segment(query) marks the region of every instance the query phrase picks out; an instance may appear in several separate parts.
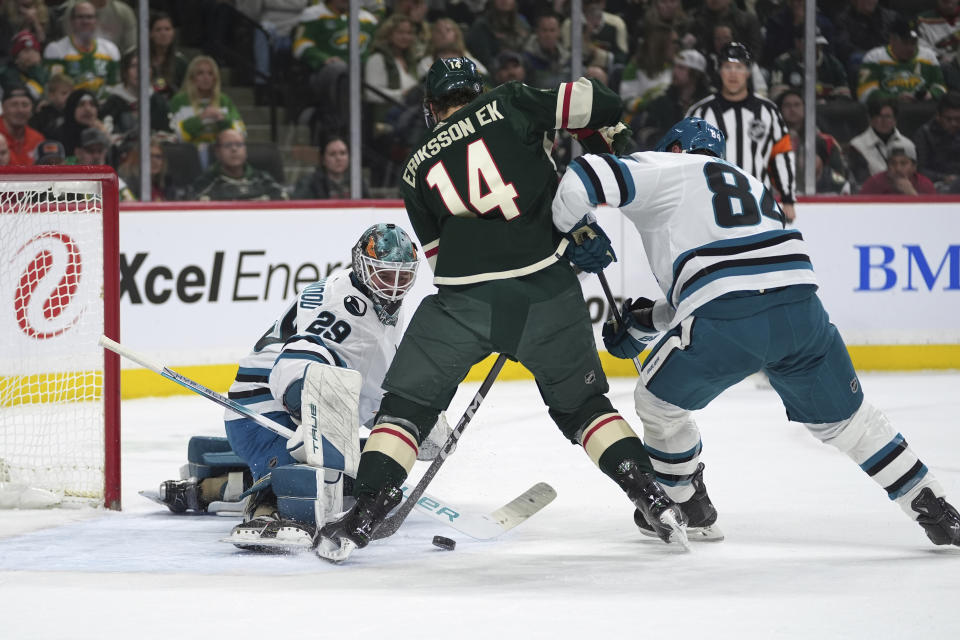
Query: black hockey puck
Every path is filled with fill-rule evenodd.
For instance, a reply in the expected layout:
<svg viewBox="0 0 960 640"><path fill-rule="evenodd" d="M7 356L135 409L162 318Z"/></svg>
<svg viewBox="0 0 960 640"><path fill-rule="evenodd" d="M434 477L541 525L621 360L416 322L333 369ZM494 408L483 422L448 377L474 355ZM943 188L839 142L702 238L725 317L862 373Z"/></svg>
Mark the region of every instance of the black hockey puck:
<svg viewBox="0 0 960 640"><path fill-rule="evenodd" d="M456 542L452 539L438 535L433 537L432 544L437 547L446 550L455 550Z"/></svg>

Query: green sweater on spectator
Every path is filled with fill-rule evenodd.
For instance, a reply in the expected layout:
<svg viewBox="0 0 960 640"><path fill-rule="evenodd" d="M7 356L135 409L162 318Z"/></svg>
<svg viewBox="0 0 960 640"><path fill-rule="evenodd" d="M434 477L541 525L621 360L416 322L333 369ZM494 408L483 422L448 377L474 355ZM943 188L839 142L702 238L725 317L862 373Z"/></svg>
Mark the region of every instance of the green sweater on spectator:
<svg viewBox="0 0 960 640"><path fill-rule="evenodd" d="M214 164L196 180L193 186L193 197L198 200L213 200L217 201L232 200L285 200L289 198L284 190L269 173L252 167L248 162L245 166L244 176L237 178L233 178L224 174L218 162Z"/></svg>
<svg viewBox="0 0 960 640"><path fill-rule="evenodd" d="M46 84L49 77L49 73L47 69L43 64L39 64L25 71L21 71L12 60L9 65L0 70L0 85L4 85L21 82L28 90L33 97L35 103L43 98Z"/></svg>
<svg viewBox="0 0 960 640"><path fill-rule="evenodd" d="M872 48L864 57L860 68L857 98L864 104L874 94L885 98L894 97L904 94L913 94L922 99L927 94L936 100L946 92L943 75L935 53L930 48L920 45L916 56L907 62L894 59L889 46Z"/></svg>
<svg viewBox="0 0 960 640"><path fill-rule="evenodd" d="M119 83L119 67L120 53L115 44L102 38L97 37L91 49L81 50L69 36L47 44L43 54L44 62L51 74L64 73L74 80L74 90L83 88L91 90L99 97L103 95L107 87Z"/></svg>
<svg viewBox="0 0 960 640"><path fill-rule="evenodd" d="M241 116L234 102L227 96L221 93L219 102L220 110L224 117L222 120L202 119L198 112L190 102L186 92L180 91L169 102L170 122L170 127L179 138L185 142L200 143L212 143L216 141L216 136L220 131L231 128L245 134L245 126ZM205 100L198 103L199 111L203 111L210 102Z"/></svg>
<svg viewBox="0 0 960 640"><path fill-rule="evenodd" d="M347 14L339 14L327 8L325 2L306 8L301 15L300 22L294 31L293 44L293 55L314 70L320 69L329 58L338 57L348 63L349 53L348 49L349 39L346 35L349 27L349 18ZM377 18L368 11L361 9L359 13L359 22L360 38L359 47L362 59L365 59L377 25Z"/></svg>

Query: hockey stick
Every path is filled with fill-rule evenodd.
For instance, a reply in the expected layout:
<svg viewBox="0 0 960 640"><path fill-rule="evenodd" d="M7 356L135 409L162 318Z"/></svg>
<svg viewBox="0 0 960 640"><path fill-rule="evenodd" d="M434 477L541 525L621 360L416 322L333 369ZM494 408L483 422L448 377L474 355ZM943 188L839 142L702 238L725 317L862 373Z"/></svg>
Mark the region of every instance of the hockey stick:
<svg viewBox="0 0 960 640"><path fill-rule="evenodd" d="M610 306L613 315L618 324L622 324L623 320L618 306L615 300L607 280L603 271L598 271L597 275L605 294L607 301ZM642 367L637 356L632 359L638 374L642 374Z"/></svg>
<svg viewBox="0 0 960 640"><path fill-rule="evenodd" d="M542 509L556 498L556 491L547 483L539 482L509 502L489 513L479 515L465 512L454 505L424 492L416 504L418 511L474 539L484 541L493 539L517 526ZM405 484L401 488L405 495L410 491L410 487Z"/></svg>
<svg viewBox="0 0 960 640"><path fill-rule="evenodd" d="M476 539L489 539L516 526L551 502L556 494L552 487L543 483L538 483L492 513L477 516L462 511L443 499L425 493L426 483L421 482L415 499L400 519L393 524L391 534L396 531L411 509L415 507L425 514L446 524L452 528ZM288 439L293 435L294 431L172 370L167 367L102 335L99 343L104 347L224 407L235 411L281 437ZM469 417L465 416L457 427L461 433L503 365L505 357L501 356L502 360L498 360L468 411ZM448 455L449 438L437 460ZM388 536L378 534L377 539Z"/></svg>
<svg viewBox="0 0 960 640"><path fill-rule="evenodd" d="M282 425L248 408L241 404L194 381L143 355L133 351L105 336L101 336L98 343L105 348L126 358L222 406L249 418L262 427L288 440L294 432Z"/></svg>
<svg viewBox="0 0 960 640"><path fill-rule="evenodd" d="M416 486L411 490L406 499L391 515L387 517L373 533L372 539L381 539L393 535L400 527L411 511L418 503L427 486L432 480L445 460L449 455L482 402L505 363L507 356L501 352L459 421L452 431L440 452L428 468Z"/></svg>
<svg viewBox="0 0 960 640"><path fill-rule="evenodd" d="M621 325L623 320L604 273L600 270L597 275L603 289L609 305L616 321ZM686 551L690 551L689 541L686 531L677 523L675 519L671 516L669 520L662 520L666 516L661 516L661 521L670 526L680 543ZM642 376L642 368L637 356L632 359L638 374ZM645 533L642 527L640 531Z"/></svg>

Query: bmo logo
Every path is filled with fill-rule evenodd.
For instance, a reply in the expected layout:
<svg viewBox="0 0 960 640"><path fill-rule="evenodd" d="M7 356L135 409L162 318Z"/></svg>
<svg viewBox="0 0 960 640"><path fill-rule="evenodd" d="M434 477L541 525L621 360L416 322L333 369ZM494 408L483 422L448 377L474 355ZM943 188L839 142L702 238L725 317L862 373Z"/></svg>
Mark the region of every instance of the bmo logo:
<svg viewBox="0 0 960 640"><path fill-rule="evenodd" d="M76 325L85 310L77 296L83 271L83 264L79 245L72 237L63 232L49 231L30 238L18 249L12 261L16 275L13 305L17 326L28 337L41 340L57 337Z"/></svg>
<svg viewBox="0 0 960 640"><path fill-rule="evenodd" d="M952 244L947 247L945 252L926 250L919 245L904 244L899 247L887 245L854 245L859 255L859 284L853 291L885 291L897 288L903 291L960 291L960 245Z"/></svg>

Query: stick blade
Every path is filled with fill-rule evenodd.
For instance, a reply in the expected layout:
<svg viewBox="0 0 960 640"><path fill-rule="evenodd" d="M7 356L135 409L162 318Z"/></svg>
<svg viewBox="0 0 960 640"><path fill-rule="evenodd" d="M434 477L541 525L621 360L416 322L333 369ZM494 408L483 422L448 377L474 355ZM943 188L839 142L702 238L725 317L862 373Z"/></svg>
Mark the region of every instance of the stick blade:
<svg viewBox="0 0 960 640"><path fill-rule="evenodd" d="M489 518L498 524L504 532L517 526L552 502L557 496L556 490L544 481L532 486L516 498L490 514Z"/></svg>

